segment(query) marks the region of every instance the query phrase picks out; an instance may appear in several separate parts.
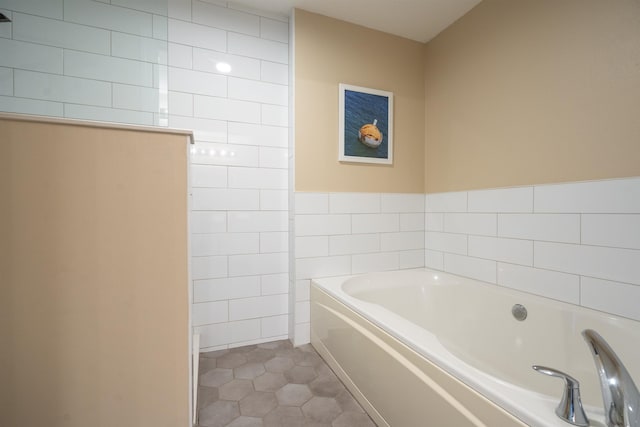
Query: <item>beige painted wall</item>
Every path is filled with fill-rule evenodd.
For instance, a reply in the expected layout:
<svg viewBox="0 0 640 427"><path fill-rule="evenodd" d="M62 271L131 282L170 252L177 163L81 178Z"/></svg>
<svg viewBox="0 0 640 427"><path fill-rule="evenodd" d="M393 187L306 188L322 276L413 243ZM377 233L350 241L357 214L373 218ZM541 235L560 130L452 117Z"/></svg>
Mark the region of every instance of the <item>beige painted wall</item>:
<svg viewBox="0 0 640 427"><path fill-rule="evenodd" d="M8 427L45 425L54 427L97 426L187 426L189 413L187 231L187 136L0 119L0 280L0 425Z"/></svg>
<svg viewBox="0 0 640 427"><path fill-rule="evenodd" d="M424 97L423 44L301 10L295 10L295 191L370 192L399 192L424 193ZM344 83L394 92L394 162L393 166L338 163L338 83Z"/></svg>
<svg viewBox="0 0 640 427"><path fill-rule="evenodd" d="M636 0L603 1L599 0L485 0L429 43L426 49L426 134L425 187L427 192L435 192L632 176L640 175L640 2Z"/></svg>

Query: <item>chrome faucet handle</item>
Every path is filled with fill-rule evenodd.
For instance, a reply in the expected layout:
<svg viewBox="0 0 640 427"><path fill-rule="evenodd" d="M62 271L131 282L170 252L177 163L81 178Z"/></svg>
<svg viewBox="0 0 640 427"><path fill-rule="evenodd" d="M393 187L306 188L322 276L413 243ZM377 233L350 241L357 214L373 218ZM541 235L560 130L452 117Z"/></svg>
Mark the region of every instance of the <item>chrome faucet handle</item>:
<svg viewBox="0 0 640 427"><path fill-rule="evenodd" d="M542 374L563 379L565 383L565 389L561 400L555 411L556 415L565 421L573 425L584 427L589 426L589 421L585 413L582 405L580 396L579 383L576 379L565 373L551 368L537 365L533 365L532 368Z"/></svg>

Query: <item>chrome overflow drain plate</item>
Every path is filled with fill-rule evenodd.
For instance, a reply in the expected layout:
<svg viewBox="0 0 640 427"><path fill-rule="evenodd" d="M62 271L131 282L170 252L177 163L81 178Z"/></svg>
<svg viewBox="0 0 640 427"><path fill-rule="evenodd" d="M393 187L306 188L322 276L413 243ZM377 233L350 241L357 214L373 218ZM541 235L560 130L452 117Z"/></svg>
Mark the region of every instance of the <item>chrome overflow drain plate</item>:
<svg viewBox="0 0 640 427"><path fill-rule="evenodd" d="M514 304L511 311L515 319L519 321L524 321L527 317L527 311L526 307L520 304Z"/></svg>

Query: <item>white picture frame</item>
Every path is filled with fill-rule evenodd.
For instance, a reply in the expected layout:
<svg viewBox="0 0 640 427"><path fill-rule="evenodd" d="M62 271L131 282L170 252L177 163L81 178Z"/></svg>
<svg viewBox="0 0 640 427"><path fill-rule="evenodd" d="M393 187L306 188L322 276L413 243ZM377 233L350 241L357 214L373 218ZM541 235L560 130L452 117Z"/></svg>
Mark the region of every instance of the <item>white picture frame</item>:
<svg viewBox="0 0 640 427"><path fill-rule="evenodd" d="M368 163L389 165L393 164L393 92L339 83L339 152L338 161L343 162Z"/></svg>

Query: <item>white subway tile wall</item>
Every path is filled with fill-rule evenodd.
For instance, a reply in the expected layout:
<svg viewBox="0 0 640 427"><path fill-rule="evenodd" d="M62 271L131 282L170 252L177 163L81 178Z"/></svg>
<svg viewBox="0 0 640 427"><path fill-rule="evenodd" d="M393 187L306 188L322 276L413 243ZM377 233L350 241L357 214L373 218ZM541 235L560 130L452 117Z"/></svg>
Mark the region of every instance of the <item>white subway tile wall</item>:
<svg viewBox="0 0 640 427"><path fill-rule="evenodd" d="M431 194L425 196L425 266L483 280L492 283L634 319L640 321L640 306L637 302L640 294L640 178L632 178L478 191Z"/></svg>
<svg viewBox="0 0 640 427"><path fill-rule="evenodd" d="M167 102L166 78L161 80L161 67L167 64L167 2L147 0L101 2L89 0L0 0L0 8L12 19L12 23L0 27L0 66L4 67L0 73L0 111L146 125L166 126Z"/></svg>
<svg viewBox="0 0 640 427"><path fill-rule="evenodd" d="M56 74L62 74L63 66L63 49L14 40L6 38L0 38L0 49L3 53L0 57L0 66L12 68Z"/></svg>
<svg viewBox="0 0 640 427"><path fill-rule="evenodd" d="M61 103L20 98L9 96L0 96L0 111L6 111L25 114L48 116L63 116L63 107Z"/></svg>
<svg viewBox="0 0 640 427"><path fill-rule="evenodd" d="M192 246L194 290L193 313L193 327L201 336L201 349L205 351L287 338L289 334L288 161L288 18L275 19L261 16L259 12L238 10L222 2L216 3L193 0L170 0L168 19L168 119L170 127L194 129L196 142L191 153L192 209ZM229 72L219 70L221 63L230 66ZM284 29L285 37L273 38L279 34ZM221 314L215 315L209 310L218 310ZM137 0L144 5L147 1Z"/></svg>
<svg viewBox="0 0 640 427"><path fill-rule="evenodd" d="M26 13L39 16L50 17L57 19L62 19L62 10L63 0L52 0L44 2L40 0L2 0L0 7L3 9Z"/></svg>
<svg viewBox="0 0 640 427"><path fill-rule="evenodd" d="M12 96L14 89L14 70L10 68L0 67L0 95L7 96Z"/></svg>
<svg viewBox="0 0 640 427"><path fill-rule="evenodd" d="M2 26L0 26L0 38L11 38L12 36L12 26L13 26L12 22L4 22ZM0 12L10 19L12 19L13 15L12 11L0 7Z"/></svg>
<svg viewBox="0 0 640 427"><path fill-rule="evenodd" d="M169 41L175 43L193 47L200 47L206 49L210 49L222 52L226 52L227 36L226 32L222 30L177 19L172 19L172 14L168 21L168 29Z"/></svg>
<svg viewBox="0 0 640 427"><path fill-rule="evenodd" d="M424 267L425 260L424 239L425 229L424 194L348 193L295 192L295 282L293 288L295 299L293 341L297 345L309 342L309 289L311 279L316 278L382 271Z"/></svg>

